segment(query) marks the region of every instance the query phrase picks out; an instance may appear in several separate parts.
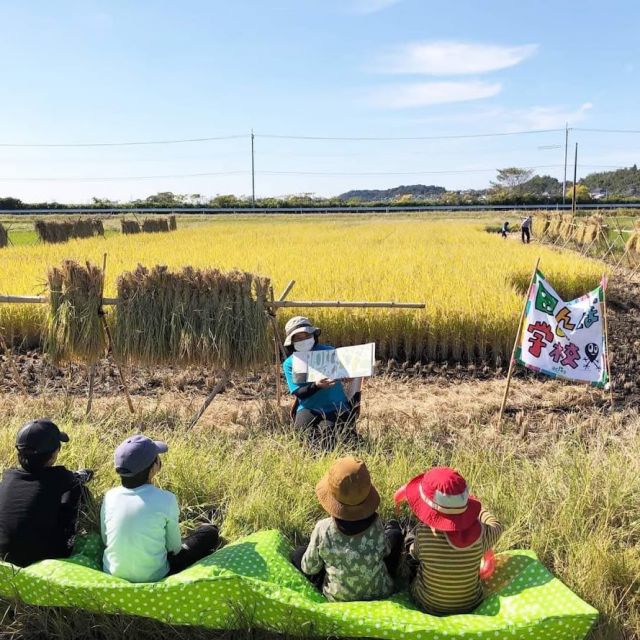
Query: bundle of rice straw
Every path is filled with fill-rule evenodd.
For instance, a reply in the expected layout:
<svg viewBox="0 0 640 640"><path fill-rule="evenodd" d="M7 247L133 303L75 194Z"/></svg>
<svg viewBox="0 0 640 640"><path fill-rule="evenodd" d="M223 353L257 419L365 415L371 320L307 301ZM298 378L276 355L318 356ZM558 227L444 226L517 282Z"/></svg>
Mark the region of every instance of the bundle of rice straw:
<svg viewBox="0 0 640 640"><path fill-rule="evenodd" d="M599 244L604 241L605 236L605 232L603 227L604 223L604 219L602 215L596 214L589 217L586 222L583 223L580 240L576 240L581 244L589 246L596 243Z"/></svg>
<svg viewBox="0 0 640 640"><path fill-rule="evenodd" d="M169 232L169 221L165 218L147 218L143 220L142 227L142 231L146 233L163 232Z"/></svg>
<svg viewBox="0 0 640 640"><path fill-rule="evenodd" d="M536 217L536 227L540 236L543 237L547 235L551 221L551 215L547 212L543 211L538 213Z"/></svg>
<svg viewBox="0 0 640 640"><path fill-rule="evenodd" d="M97 219L77 219L79 220L59 221L51 221L39 220L35 222L35 229L41 241L48 243L58 243L65 242L73 238L89 238L99 235L104 237L104 229L102 221Z"/></svg>
<svg viewBox="0 0 640 640"><path fill-rule="evenodd" d="M571 214L561 214L561 222L559 228L558 233L564 240L568 240L572 239L575 231L574 216Z"/></svg>
<svg viewBox="0 0 640 640"><path fill-rule="evenodd" d="M8 232L4 226L4 225L0 223L0 248L4 248L4 247L8 246L9 243Z"/></svg>
<svg viewBox="0 0 640 640"><path fill-rule="evenodd" d="M177 223L176 216L174 215L170 215L168 219L170 232L171 231L173 231L177 230Z"/></svg>
<svg viewBox="0 0 640 640"><path fill-rule="evenodd" d="M201 270L187 267L178 272L170 272L164 265L148 269L140 265L134 271L123 273L118 280L118 299L114 336L115 349L123 359L151 365L165 363L195 364L226 369L245 370L264 364L269 359L268 318L265 308L270 285L270 279L239 271L224 273L214 269Z"/></svg>
<svg viewBox="0 0 640 640"><path fill-rule="evenodd" d="M121 219L121 229L123 234L134 234L141 233L141 229L140 225L137 221L133 220L129 220Z"/></svg>
<svg viewBox="0 0 640 640"><path fill-rule="evenodd" d="M640 220L636 220L634 224L634 230L633 232L627 241L625 249L630 253L634 253L640 255Z"/></svg>
<svg viewBox="0 0 640 640"><path fill-rule="evenodd" d="M560 235L560 227L562 223L562 219L561 214L557 213L552 213L550 216L547 232L550 238L555 239Z"/></svg>
<svg viewBox="0 0 640 640"><path fill-rule="evenodd" d="M103 274L99 268L88 263L84 266L72 260L65 260L60 267L51 267L48 272L48 284L50 295L50 306L45 333L45 349L54 362L69 361L77 361L92 364L105 354L106 342L100 313Z"/></svg>

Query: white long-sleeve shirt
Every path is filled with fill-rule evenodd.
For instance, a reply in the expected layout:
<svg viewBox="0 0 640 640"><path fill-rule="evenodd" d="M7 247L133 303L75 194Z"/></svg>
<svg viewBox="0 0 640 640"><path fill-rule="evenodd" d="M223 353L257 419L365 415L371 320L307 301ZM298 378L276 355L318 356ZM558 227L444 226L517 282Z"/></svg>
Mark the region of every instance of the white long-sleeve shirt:
<svg viewBox="0 0 640 640"><path fill-rule="evenodd" d="M122 487L113 488L105 494L101 510L101 533L105 548L103 556L103 568L105 572L132 582L154 582L166 576L169 571L167 552L177 553L181 548L181 537L179 527L179 510L176 496L172 493L158 488L150 484L146 484L134 489Z"/></svg>

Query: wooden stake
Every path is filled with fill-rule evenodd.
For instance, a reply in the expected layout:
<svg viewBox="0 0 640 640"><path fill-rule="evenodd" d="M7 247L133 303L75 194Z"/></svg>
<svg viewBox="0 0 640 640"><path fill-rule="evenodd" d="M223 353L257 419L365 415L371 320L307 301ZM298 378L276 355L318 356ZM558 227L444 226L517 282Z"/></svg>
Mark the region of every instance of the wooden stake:
<svg viewBox="0 0 640 640"><path fill-rule="evenodd" d="M26 388L22 380L11 350L9 348L2 335L0 333L0 345L4 351L6 355L8 361L13 373L15 381L23 396L27 398L28 394Z"/></svg>
<svg viewBox="0 0 640 640"><path fill-rule="evenodd" d="M127 384L121 367L117 360L113 355L113 344L112 335L106 319L106 315L101 308L100 313L104 330L107 338L108 346L108 351L112 354L113 360L117 370L130 413L134 414L135 410L132 402ZM103 259L103 284L105 279L107 254L104 252Z"/></svg>
<svg viewBox="0 0 640 640"><path fill-rule="evenodd" d="M511 357L504 393L497 424L497 430L500 434L502 432L501 428L502 420L507 401L512 376L515 365L515 354L519 343L528 300L531 292L531 288L535 279L540 261L540 257L538 257L532 274L520 317Z"/></svg>
<svg viewBox="0 0 640 640"><path fill-rule="evenodd" d="M279 352L279 344L277 326L277 322L275 314L278 310L273 307L273 312L269 316L272 325L274 350L274 370L276 386L276 399L279 406L281 403L282 395L280 371ZM290 281L289 285L282 294L281 299L286 295L293 285L292 285ZM273 305L274 299L273 287L270 287L270 296L272 305Z"/></svg>
<svg viewBox="0 0 640 640"><path fill-rule="evenodd" d="M191 420L187 427L187 431L194 427L202 416L206 411L208 407L214 399L225 387L229 381L230 377L230 370L225 368L220 379L209 394L201 407Z"/></svg>
<svg viewBox="0 0 640 640"><path fill-rule="evenodd" d="M88 397L86 411L86 415L88 416L92 409L92 403L93 397L95 376L96 370L96 364L92 363L89 367L89 382Z"/></svg>
<svg viewBox="0 0 640 640"><path fill-rule="evenodd" d="M295 280L291 280L281 294L278 300L280 302L284 301L285 299L288 295L295 284L296 282Z"/></svg>
<svg viewBox="0 0 640 640"><path fill-rule="evenodd" d="M603 320L605 339L605 363L609 386L609 397L612 406L614 401L613 396L613 382L611 376L609 357L609 349L608 326L607 316L606 293L606 287L603 286L603 297L602 306ZM602 280L603 284L606 280L606 274L603 274Z"/></svg>

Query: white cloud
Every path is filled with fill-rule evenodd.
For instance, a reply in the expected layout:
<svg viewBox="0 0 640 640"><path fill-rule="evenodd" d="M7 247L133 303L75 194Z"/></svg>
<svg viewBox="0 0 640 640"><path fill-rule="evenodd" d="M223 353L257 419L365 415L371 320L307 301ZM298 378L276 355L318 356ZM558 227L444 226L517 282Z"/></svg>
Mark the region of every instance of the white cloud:
<svg viewBox="0 0 640 640"><path fill-rule="evenodd" d="M361 15L365 15L378 12L390 7L400 2L402 0L352 0L351 7L350 6L351 12Z"/></svg>
<svg viewBox="0 0 640 640"><path fill-rule="evenodd" d="M571 108L564 106L534 106L518 109L502 107L480 108L459 110L454 113L449 113L425 116L412 120L414 124L426 124L443 126L450 125L457 128L464 127L464 132L485 131L512 131L563 128L567 122L571 127L587 119L593 106L592 102L585 102L577 107Z"/></svg>
<svg viewBox="0 0 640 640"><path fill-rule="evenodd" d="M398 47L381 56L378 61L377 70L382 72L398 74L449 75L463 75L484 73L515 66L536 53L539 45L533 44L514 46L506 46L491 44L479 44L451 41L435 41L423 43L409 43Z"/></svg>
<svg viewBox="0 0 640 640"><path fill-rule="evenodd" d="M511 125L516 125L524 129L547 129L563 127L568 122L570 126L576 124L586 119L593 106L591 102L585 102L575 109L571 110L565 107L551 106L534 106L527 109L505 111L504 116L508 116L513 121Z"/></svg>
<svg viewBox="0 0 640 640"><path fill-rule="evenodd" d="M479 81L470 81L468 82L431 82L387 85L374 90L371 96L371 101L375 106L400 109L469 101L495 96L501 91L502 87L500 83L490 83Z"/></svg>

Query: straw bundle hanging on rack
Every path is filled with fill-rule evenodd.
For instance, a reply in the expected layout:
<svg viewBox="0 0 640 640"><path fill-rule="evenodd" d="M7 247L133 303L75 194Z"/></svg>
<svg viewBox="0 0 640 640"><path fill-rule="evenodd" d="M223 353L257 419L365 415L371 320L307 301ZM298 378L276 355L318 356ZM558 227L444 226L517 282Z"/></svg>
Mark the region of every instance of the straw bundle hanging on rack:
<svg viewBox="0 0 640 640"><path fill-rule="evenodd" d="M45 349L54 362L67 361L79 361L91 364L98 360L105 352L106 342L100 316L103 273L99 268L87 262L85 267L74 261L65 260L60 267L51 267L48 272L48 284L50 295L50 304L45 335Z"/></svg>
<svg viewBox="0 0 640 640"><path fill-rule="evenodd" d="M567 241L572 239L574 234L575 229L574 216L571 214L561 214L561 220L560 225L558 230L558 234L563 240Z"/></svg>
<svg viewBox="0 0 640 640"><path fill-rule="evenodd" d="M625 248L627 252L636 254L640 255L640 220L636 220L634 224L634 230L631 235L627 241Z"/></svg>
<svg viewBox="0 0 640 640"><path fill-rule="evenodd" d="M149 364L172 362L245 370L267 362L271 351L268 335L268 318L265 309L270 283L269 279L238 271L223 273L217 270L199 270L187 267L178 272L170 272L164 265L148 269L139 265L135 271L122 274L118 280L118 300L114 337L115 349L124 359Z"/></svg>
<svg viewBox="0 0 640 640"><path fill-rule="evenodd" d="M554 240L560 235L560 229L562 222L562 217L560 213L552 213L549 218L549 224L547 229L547 233L550 238Z"/></svg>
<svg viewBox="0 0 640 640"><path fill-rule="evenodd" d="M8 246L9 242L8 233L7 229L0 222L0 248L2 248Z"/></svg>
<svg viewBox="0 0 640 640"><path fill-rule="evenodd" d="M580 244L589 246L593 244L603 242L605 238L604 223L604 219L602 215L596 214L591 216L584 223L583 221L581 236L578 241Z"/></svg>
<svg viewBox="0 0 640 640"><path fill-rule="evenodd" d="M51 221L39 220L35 222L35 229L41 241L48 243L58 243L65 242L71 239L86 238L97 236L104 236L104 229L102 221L97 219L78 219L80 220L60 221Z"/></svg>
<svg viewBox="0 0 640 640"><path fill-rule="evenodd" d="M129 220L121 219L121 229L123 234L134 234L141 233L141 229L140 225L137 221L133 220Z"/></svg>
<svg viewBox="0 0 640 640"><path fill-rule="evenodd" d="M147 218L143 220L142 227L142 231L146 233L163 232L169 232L170 229L168 220L165 218Z"/></svg>
<svg viewBox="0 0 640 640"><path fill-rule="evenodd" d="M547 212L543 211L536 214L535 226L540 236L543 237L547 235L551 221L551 215Z"/></svg>

